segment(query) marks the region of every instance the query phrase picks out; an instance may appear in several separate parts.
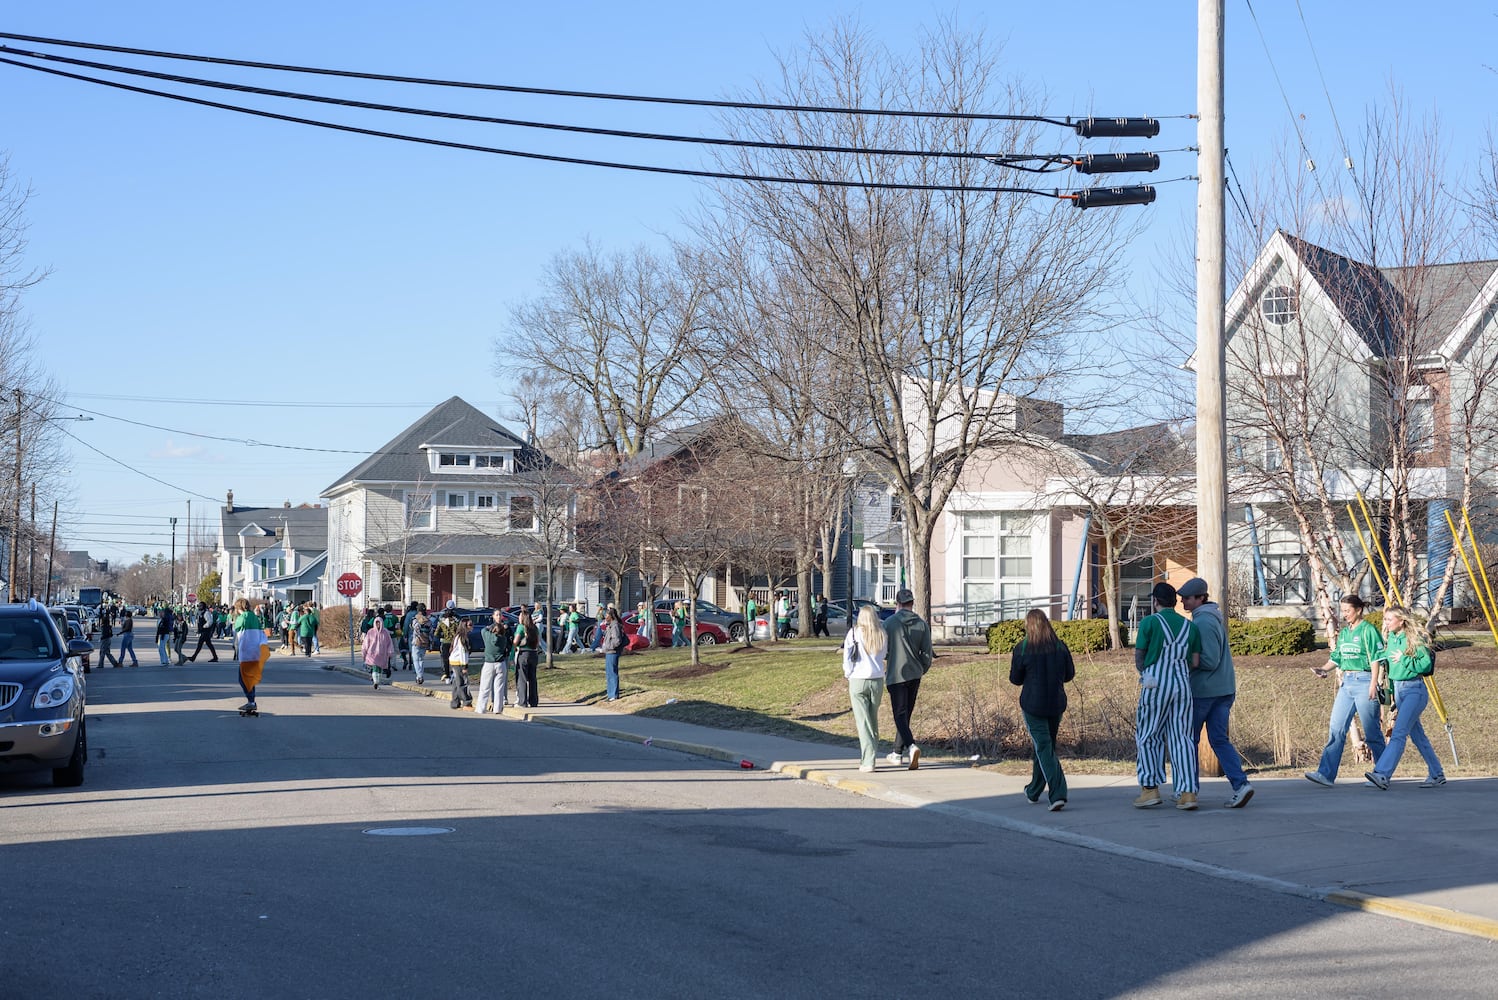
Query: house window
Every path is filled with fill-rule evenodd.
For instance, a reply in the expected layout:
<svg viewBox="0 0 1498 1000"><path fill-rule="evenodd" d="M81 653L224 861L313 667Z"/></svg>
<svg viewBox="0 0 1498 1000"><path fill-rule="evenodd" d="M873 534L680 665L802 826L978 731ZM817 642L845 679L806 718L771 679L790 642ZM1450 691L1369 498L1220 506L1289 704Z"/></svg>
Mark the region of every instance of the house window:
<svg viewBox="0 0 1498 1000"><path fill-rule="evenodd" d="M403 580L402 568L398 565L380 565L380 602L399 603L403 601Z"/></svg>
<svg viewBox="0 0 1498 1000"><path fill-rule="evenodd" d="M1156 566L1152 542L1135 540L1127 544L1119 554L1119 579L1120 599L1125 609L1133 599L1138 597L1141 614L1149 614L1152 591L1156 581Z"/></svg>
<svg viewBox="0 0 1498 1000"><path fill-rule="evenodd" d="M1286 325L1298 316L1298 296L1295 290L1287 286L1279 285L1272 287L1265 292L1261 300L1261 312L1265 320L1274 325Z"/></svg>
<svg viewBox="0 0 1498 1000"><path fill-rule="evenodd" d="M265 579L269 577L268 568L268 559L264 558L259 560L259 572L256 578L259 579Z"/></svg>
<svg viewBox="0 0 1498 1000"><path fill-rule="evenodd" d="M446 507L450 510L464 510L468 509L468 494L459 492L450 492L446 494Z"/></svg>
<svg viewBox="0 0 1498 1000"><path fill-rule="evenodd" d="M1023 611L1032 594L1031 516L1020 512L987 512L962 515L962 584L965 603L974 604L998 601L1001 605L995 612L1001 617L1014 617Z"/></svg>
<svg viewBox="0 0 1498 1000"><path fill-rule="evenodd" d="M535 517L534 498L529 496L515 496L510 498L509 509L510 530L533 530L535 526Z"/></svg>
<svg viewBox="0 0 1498 1000"><path fill-rule="evenodd" d="M1292 453L1298 451L1300 438L1297 432L1299 427L1298 416L1305 404L1300 378L1288 377L1268 377L1264 383L1265 430L1263 468L1272 471L1282 468L1286 461L1284 443L1290 444Z"/></svg>
<svg viewBox="0 0 1498 1000"><path fill-rule="evenodd" d="M406 530L424 530L433 528L432 495L431 491L414 491L405 493L404 500Z"/></svg>
<svg viewBox="0 0 1498 1000"><path fill-rule="evenodd" d="M1421 396L1416 389L1410 389L1410 398L1406 402L1404 434L1406 451L1410 453L1421 453L1433 451L1436 445L1436 416L1435 399L1426 387L1417 387L1425 392Z"/></svg>
<svg viewBox="0 0 1498 1000"><path fill-rule="evenodd" d="M278 558L277 563L277 576L284 576L286 573L286 560L283 558Z"/></svg>
<svg viewBox="0 0 1498 1000"><path fill-rule="evenodd" d="M439 467L458 468L469 468L472 464L472 455L468 453L459 453L441 452L438 461Z"/></svg>
<svg viewBox="0 0 1498 1000"><path fill-rule="evenodd" d="M496 505L496 499L494 494L478 494L475 498L475 509L492 511Z"/></svg>

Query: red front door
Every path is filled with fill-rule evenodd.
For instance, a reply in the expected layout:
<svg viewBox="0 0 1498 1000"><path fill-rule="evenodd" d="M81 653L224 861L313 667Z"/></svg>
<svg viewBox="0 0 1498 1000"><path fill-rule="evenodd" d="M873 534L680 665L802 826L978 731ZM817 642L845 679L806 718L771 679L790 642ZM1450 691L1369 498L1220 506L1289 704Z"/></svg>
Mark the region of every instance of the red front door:
<svg viewBox="0 0 1498 1000"><path fill-rule="evenodd" d="M434 609L442 609L453 596L453 565L431 565L431 586L432 600L429 606Z"/></svg>
<svg viewBox="0 0 1498 1000"><path fill-rule="evenodd" d="M493 608L501 608L510 605L510 572L508 566L498 566L489 568L487 575L485 592L488 605Z"/></svg>

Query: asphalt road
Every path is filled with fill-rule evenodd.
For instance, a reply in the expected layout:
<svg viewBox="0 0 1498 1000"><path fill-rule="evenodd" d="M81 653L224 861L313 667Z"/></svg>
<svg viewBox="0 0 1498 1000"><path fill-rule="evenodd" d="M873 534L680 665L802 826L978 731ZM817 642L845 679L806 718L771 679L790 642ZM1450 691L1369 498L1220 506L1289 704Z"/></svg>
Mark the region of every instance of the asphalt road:
<svg viewBox="0 0 1498 1000"><path fill-rule="evenodd" d="M260 693L261 718L241 718L230 664L161 669L148 649L140 667L90 675L92 761L83 789L53 789L44 778L0 777L0 899L6 903L0 995L97 997L814 997L1296 997L1493 996L1498 945L854 796L816 785L561 729L449 711L444 701L369 686L291 657L273 657ZM369 830L450 829L430 836L375 836Z"/></svg>

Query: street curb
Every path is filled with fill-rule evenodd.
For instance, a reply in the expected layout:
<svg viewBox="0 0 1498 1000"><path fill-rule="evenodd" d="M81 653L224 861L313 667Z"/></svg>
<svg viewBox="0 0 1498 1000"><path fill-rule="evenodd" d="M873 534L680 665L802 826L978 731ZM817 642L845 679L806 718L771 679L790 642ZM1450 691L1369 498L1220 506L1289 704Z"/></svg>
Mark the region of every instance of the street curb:
<svg viewBox="0 0 1498 1000"><path fill-rule="evenodd" d="M905 807L925 809L1057 843L1196 873L1281 894L1327 903L1473 937L1498 941L1498 921L1437 906L1343 889L1318 888L1120 844L1098 838L928 800L869 781L794 762L750 760L758 769ZM560 719L542 712L505 706L508 713L499 716L514 721L531 722L731 763L741 758L718 747L669 739L641 738L635 734L591 723ZM391 681L389 686L430 697L452 692L450 686L426 687L403 681ZM334 663L330 668L352 676L367 678L365 671Z"/></svg>
<svg viewBox="0 0 1498 1000"><path fill-rule="evenodd" d="M1498 920L1475 916L1446 908L1394 898L1375 896L1349 890L1338 890L1325 893L1323 897L1326 901L1338 905L1391 917L1413 923L1498 942Z"/></svg>

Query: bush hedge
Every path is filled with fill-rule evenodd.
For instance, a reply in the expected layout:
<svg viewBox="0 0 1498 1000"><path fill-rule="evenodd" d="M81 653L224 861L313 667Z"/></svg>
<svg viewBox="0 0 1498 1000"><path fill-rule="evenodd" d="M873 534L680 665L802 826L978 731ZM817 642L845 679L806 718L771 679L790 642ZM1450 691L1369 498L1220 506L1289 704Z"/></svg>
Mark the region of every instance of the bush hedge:
<svg viewBox="0 0 1498 1000"><path fill-rule="evenodd" d="M1102 618L1052 622L1053 627L1059 639L1074 653L1093 652L1107 648L1107 620ZM987 633L988 652L995 654L1011 652L1025 637L1023 620L1006 620L990 624Z"/></svg>
<svg viewBox="0 0 1498 1000"><path fill-rule="evenodd" d="M1313 650L1315 645L1315 633L1310 621L1295 617L1274 617L1255 620L1231 619L1228 623L1228 638L1231 652L1236 655L1264 655L1268 656L1293 655Z"/></svg>

